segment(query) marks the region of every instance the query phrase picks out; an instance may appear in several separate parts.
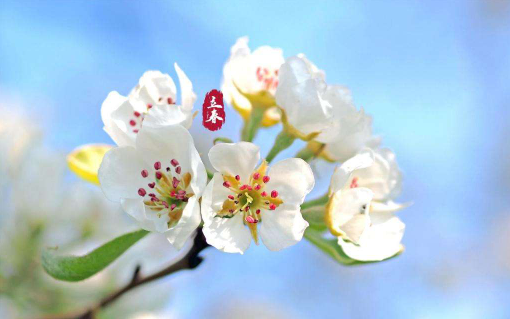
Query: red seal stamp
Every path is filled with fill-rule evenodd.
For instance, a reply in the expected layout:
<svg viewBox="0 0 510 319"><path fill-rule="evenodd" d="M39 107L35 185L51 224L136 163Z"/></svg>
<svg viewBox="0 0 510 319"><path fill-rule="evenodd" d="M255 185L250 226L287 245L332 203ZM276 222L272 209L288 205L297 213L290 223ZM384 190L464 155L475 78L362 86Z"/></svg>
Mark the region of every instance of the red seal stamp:
<svg viewBox="0 0 510 319"><path fill-rule="evenodd" d="M225 122L225 112L224 108L223 95L221 91L214 89L206 94L203 105L202 116L203 114L203 120L202 122L203 126L211 131L216 131L220 129Z"/></svg>

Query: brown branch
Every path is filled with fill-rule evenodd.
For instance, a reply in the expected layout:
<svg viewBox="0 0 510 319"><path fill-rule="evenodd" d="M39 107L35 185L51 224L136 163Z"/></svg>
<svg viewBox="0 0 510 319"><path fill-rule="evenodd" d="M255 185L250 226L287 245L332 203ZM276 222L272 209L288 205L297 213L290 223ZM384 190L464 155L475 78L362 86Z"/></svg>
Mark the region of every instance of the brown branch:
<svg viewBox="0 0 510 319"><path fill-rule="evenodd" d="M84 311L77 312L54 316L44 317L46 319L93 319L99 310L106 307L131 290L137 287L182 270L193 269L200 265L203 260L199 255L200 252L209 246L206 241L201 229L199 228L192 247L184 256L168 267L160 271L146 277L140 277L140 265L137 266L135 270L131 281L127 285L120 289L103 298L100 302Z"/></svg>

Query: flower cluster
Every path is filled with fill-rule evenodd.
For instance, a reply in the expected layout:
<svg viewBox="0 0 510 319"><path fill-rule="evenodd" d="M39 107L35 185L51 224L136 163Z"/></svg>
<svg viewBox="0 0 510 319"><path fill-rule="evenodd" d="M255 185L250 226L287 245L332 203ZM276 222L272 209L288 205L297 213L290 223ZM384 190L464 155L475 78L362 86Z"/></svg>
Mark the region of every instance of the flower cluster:
<svg viewBox="0 0 510 319"><path fill-rule="evenodd" d="M207 155L215 173L207 171L195 146L193 137L188 130L194 119L193 105L196 98L191 82L175 63L181 91L181 103L177 105L177 90L171 77L158 71L147 71L127 97L111 92L103 103L101 113L105 130L118 145L104 154L97 174L101 187L107 198L121 203L124 210L136 220L143 229L164 234L176 248L180 249L197 228L201 228L209 244L224 252L243 253L253 240L257 245L261 241L270 250L280 250L296 243L305 237L318 246L331 245L331 236L336 237L333 250L352 261L364 262L387 259L401 252L404 225L394 213L408 205L393 202L401 190L401 174L391 150L380 148L381 138L372 134L372 118L354 104L350 91L344 86L326 83L326 74L302 54L285 59L281 49L263 46L252 52L248 46L248 39L244 36L231 48L231 55L224 67L222 89L227 102L240 113L245 122L240 142L214 144ZM331 178L329 190L324 197L305 203L305 198L315 186L314 175L308 163L313 160L323 160L339 164ZM252 142L259 128L282 123L282 129L268 154L261 159L259 147ZM293 158L288 158L271 165L273 159L296 140L306 141L304 148ZM75 163L74 168L83 177L85 168Z"/></svg>

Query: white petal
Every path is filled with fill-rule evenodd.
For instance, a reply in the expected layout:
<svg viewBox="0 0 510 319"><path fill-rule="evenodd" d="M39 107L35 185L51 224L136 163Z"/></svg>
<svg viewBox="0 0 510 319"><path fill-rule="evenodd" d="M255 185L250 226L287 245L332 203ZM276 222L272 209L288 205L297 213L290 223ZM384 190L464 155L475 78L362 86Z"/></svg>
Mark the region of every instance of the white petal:
<svg viewBox="0 0 510 319"><path fill-rule="evenodd" d="M101 109L101 115L104 125L104 129L118 146L134 146L135 135L128 126L129 121L135 110L138 106L127 98L121 95L117 92L114 91L109 93L109 94L103 103Z"/></svg>
<svg viewBox="0 0 510 319"><path fill-rule="evenodd" d="M197 97L193 90L192 83L186 75L180 68L176 62L174 66L179 80L181 93L181 104L184 110L190 112L192 111L193 105Z"/></svg>
<svg viewBox="0 0 510 319"><path fill-rule="evenodd" d="M248 67L243 77L235 80L236 83L241 90L246 93L255 93L267 90L270 94L274 95L276 88L276 82L278 78L278 72L281 65L285 62L282 50L278 48L273 48L269 46L261 46L253 51L251 55ZM262 70L267 70L269 75L268 78L272 78L274 85L270 85L268 90L265 82L257 80L257 71L258 67Z"/></svg>
<svg viewBox="0 0 510 319"><path fill-rule="evenodd" d="M150 104L165 103L169 97L172 98L173 102L176 103L176 87L174 81L168 74L164 74L159 71L146 71L139 80L139 83L130 94L130 97L134 97L141 100L146 104Z"/></svg>
<svg viewBox="0 0 510 319"><path fill-rule="evenodd" d="M374 200L379 201L385 201L393 199L400 193L402 176L397 164L393 153L386 149L379 149L374 152L375 157L374 162L371 166L356 171L352 174L353 178L358 178L357 184L362 187L370 188L374 193Z"/></svg>
<svg viewBox="0 0 510 319"><path fill-rule="evenodd" d="M190 236L197 228L200 224L201 220L200 210L200 206L198 202L197 196L192 196L188 201L184 210L182 216L177 224L173 227L168 230L165 234L170 243L177 249L180 250Z"/></svg>
<svg viewBox="0 0 510 319"><path fill-rule="evenodd" d="M127 99L127 98L121 95L117 92L113 91L109 93L107 97L102 104L101 109L101 114L102 120L105 126L110 126L111 120L111 114L121 105L128 100Z"/></svg>
<svg viewBox="0 0 510 319"><path fill-rule="evenodd" d="M391 150L386 148L377 149L377 153L381 156L388 162L390 167L389 179L388 183L391 185L389 187L391 190L387 197L389 199L393 199L399 196L401 192L402 184L402 173L397 163L395 154Z"/></svg>
<svg viewBox="0 0 510 319"><path fill-rule="evenodd" d="M356 124L345 127L335 139L336 140L330 142L325 146L324 150L329 157L337 161L344 161L353 156L362 149L366 147L371 148L377 148L381 142L381 138L377 136L372 136L372 120L371 116L365 114L361 110L360 118Z"/></svg>
<svg viewBox="0 0 510 319"><path fill-rule="evenodd" d="M245 226L242 214L237 214L231 218L217 218L210 225L204 226L203 231L204 234L208 243L221 251L229 253L238 253L243 254L249 246L251 242L251 235L249 229Z"/></svg>
<svg viewBox="0 0 510 319"><path fill-rule="evenodd" d="M363 113L357 111L352 101L352 97L350 91L346 87L339 85L330 85L325 92L323 98L329 102L332 107L331 111L332 117L330 123L326 129L322 131L320 135L314 139L322 143L328 143L336 141L340 136L344 136L350 132L352 132L361 120Z"/></svg>
<svg viewBox="0 0 510 319"><path fill-rule="evenodd" d="M191 169L190 164L190 150L194 147L192 138L187 129L179 125L157 127L143 126L139 132L137 137L136 144L137 150L142 158L145 160L148 165L152 166L155 162L160 161L163 167L170 166L171 159L176 159L179 163L182 169L182 174L187 172L194 173Z"/></svg>
<svg viewBox="0 0 510 319"><path fill-rule="evenodd" d="M402 250L403 248L400 242L404 234L405 226L397 217L390 213L383 214L374 214L374 218L372 218L372 226L360 237L359 246L346 242L340 238L338 242L342 247L345 253L351 258L362 261L379 261L393 256Z"/></svg>
<svg viewBox="0 0 510 319"><path fill-rule="evenodd" d="M260 151L259 147L252 143L246 142L240 142L236 143L222 143L214 145L209 152L209 158L212 165L219 172L233 176L240 175L243 182L247 182L251 174L254 170L260 159Z"/></svg>
<svg viewBox="0 0 510 319"><path fill-rule="evenodd" d="M361 152L345 162L340 166L336 168L332 176L330 186L330 194L334 193L341 189L345 187L353 171L367 167L371 166L374 161L374 154L370 149L366 149Z"/></svg>
<svg viewBox="0 0 510 319"><path fill-rule="evenodd" d="M151 175L151 170L138 155L134 147L126 146L112 149L106 153L104 157L98 172L98 177L103 191L107 198L118 203L121 199L126 198L137 199L141 197L138 194L138 190L141 186L146 184L141 174L142 169L147 169Z"/></svg>
<svg viewBox="0 0 510 319"><path fill-rule="evenodd" d="M156 226L155 225L153 221L146 219L145 220L137 221L136 222L140 228L152 232L157 232Z"/></svg>
<svg viewBox="0 0 510 319"><path fill-rule="evenodd" d="M277 84L278 70L284 61L282 50L277 48L273 48L268 46L262 46L251 52L248 46L248 38L244 37L237 40L236 44L231 49L231 55L224 67L223 72L224 78L223 83L223 87L227 89L225 98L230 103L234 94L236 94L237 88L244 93L255 93L266 90L273 95ZM265 73L264 77L273 81L268 86L266 82L257 78L257 72L261 71ZM244 100L241 98L234 97L237 103L244 104Z"/></svg>
<svg viewBox="0 0 510 319"><path fill-rule="evenodd" d="M275 94L277 104L285 111L289 123L303 134L309 134L315 132L320 132L325 129L330 125L331 111L332 105L322 97L327 87L326 83L320 77L315 77L307 63L301 58L291 57L281 66L279 76L279 84Z"/></svg>
<svg viewBox="0 0 510 319"><path fill-rule="evenodd" d="M248 46L248 37L242 37L237 40L235 45L231 49L231 55L223 68L223 77L221 89L224 96L225 101L230 104L236 103L237 107L250 110L251 108L251 102L243 95L239 91L236 87L239 83L234 84L234 80L236 76L237 72L242 72L242 68L239 67L242 62L237 61L240 59L242 60L249 56L251 51Z"/></svg>
<svg viewBox="0 0 510 319"><path fill-rule="evenodd" d="M267 185L269 189L278 191L280 197L285 204L299 205L303 202L306 195L313 189L315 181L314 178L313 173L308 163L301 159L293 158L289 158L278 162L270 167L268 174L270 180Z"/></svg>
<svg viewBox="0 0 510 319"><path fill-rule="evenodd" d="M234 195L234 193L228 189L223 186L223 176L219 173L215 173L212 179L206 187L209 188L209 192L207 199L207 203L212 211L216 212L222 209L222 205L229 195ZM204 223L210 223L213 221L215 214L203 215ZM204 191L202 202L202 209L204 206L206 196Z"/></svg>
<svg viewBox="0 0 510 319"><path fill-rule="evenodd" d="M132 199L124 198L126 199L121 199L121 205L124 211L138 221L142 221L146 219L145 210L145 206L143 202L143 198L141 197L136 198L138 199Z"/></svg>
<svg viewBox="0 0 510 319"><path fill-rule="evenodd" d="M153 221L146 218L145 211L145 206L142 199L122 199L121 204L124 211L136 220L137 224L143 229L150 231L156 231L155 225Z"/></svg>
<svg viewBox="0 0 510 319"><path fill-rule="evenodd" d="M262 211L261 213L262 221L260 227L260 237L267 248L273 251L277 251L295 244L301 240L305 230L308 226L308 222L304 220L301 214L299 206L282 204L275 211Z"/></svg>
<svg viewBox="0 0 510 319"><path fill-rule="evenodd" d="M208 243L213 246L222 251L232 253L243 253L249 246L251 242L251 235L249 230L244 224L243 218L242 214L237 214L231 218L220 218L214 217L216 213L221 207L222 202L218 193L224 192L225 187L222 186L222 179L221 174L216 173L211 181L207 186L202 198L201 211L202 217L204 221L203 232Z"/></svg>
<svg viewBox="0 0 510 319"><path fill-rule="evenodd" d="M370 218L368 214L371 201L374 193L369 189L363 188L352 188L336 192L330 202L328 214L330 218L329 222L331 227L338 232L345 234L348 238L350 240L357 243L364 232L370 226Z"/></svg>
<svg viewBox="0 0 510 319"><path fill-rule="evenodd" d="M375 201L372 201L370 210L371 214L375 214L381 212L396 212L404 209L412 205L413 204L409 202L407 203L396 203L392 201L383 202L379 202L374 200Z"/></svg>
<svg viewBox="0 0 510 319"><path fill-rule="evenodd" d="M157 104L152 107L149 111L145 117L143 124L144 126L157 127L171 125L181 125L188 129L191 127L193 116L192 112L184 111L180 105Z"/></svg>

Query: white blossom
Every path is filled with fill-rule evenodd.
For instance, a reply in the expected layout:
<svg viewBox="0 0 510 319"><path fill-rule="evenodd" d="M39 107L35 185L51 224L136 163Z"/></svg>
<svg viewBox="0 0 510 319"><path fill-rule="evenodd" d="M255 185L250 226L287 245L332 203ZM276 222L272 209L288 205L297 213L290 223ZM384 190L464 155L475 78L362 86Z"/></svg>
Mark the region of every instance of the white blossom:
<svg viewBox="0 0 510 319"><path fill-rule="evenodd" d="M324 73L304 57L304 55L288 58L280 69L279 80L279 84L275 94L277 104L282 108L285 113L288 123L301 134L305 136L314 133L319 133L331 126L332 110L332 105L326 98L327 86Z"/></svg>
<svg viewBox="0 0 510 319"><path fill-rule="evenodd" d="M314 140L325 144L322 153L328 159L334 161L344 161L353 156L365 147L372 148L378 147L380 143L380 138L372 135L372 116L365 114L363 109L358 111L354 105L351 93L349 89L340 85L328 85L323 97L332 105L332 115L329 126L318 135Z"/></svg>
<svg viewBox="0 0 510 319"><path fill-rule="evenodd" d="M398 204L393 201L401 192L401 173L395 160L394 154L387 149L381 149L374 151L366 149L347 161L335 170L331 180L330 191L330 199L326 211L326 221L332 233L338 237L338 242L349 257L358 260L366 261L381 260L392 256L401 251L402 247L400 243L406 226L394 215L395 211L405 208L406 204Z"/></svg>
<svg viewBox="0 0 510 319"><path fill-rule="evenodd" d="M300 207L306 195L310 192L314 185L314 177L309 165L303 160L294 158L283 160L275 164L268 170L267 164L264 160L257 168L260 158L259 147L251 143L246 142L218 144L212 147L209 153L209 158L214 168L218 171L208 185L202 199L202 215L204 222L203 231L208 243L220 250L233 253L242 253L249 247L252 237L257 244L259 236L268 249L276 251L287 247L300 241L308 224L303 218L300 211Z"/></svg>
<svg viewBox="0 0 510 319"><path fill-rule="evenodd" d="M259 47L252 52L248 46L248 37L243 37L238 39L234 46L231 49L231 54L223 69L223 77L222 90L226 102L230 104L245 117L249 116L252 108L252 102L244 95L265 94L270 98L273 98L278 84L278 75L280 67L284 62L283 54L281 49L268 46L263 46ZM268 125L278 123L280 116L275 106L266 111L264 122Z"/></svg>
<svg viewBox="0 0 510 319"><path fill-rule="evenodd" d="M107 198L121 203L124 210L139 222L140 226L146 230L164 233L172 244L179 250L190 235L200 224L200 210L198 201L206 185L207 179L205 168L195 147L190 133L180 125L170 125L156 128L145 126L138 133L135 146L125 146L112 149L106 153L98 173L100 184Z"/></svg>
<svg viewBox="0 0 510 319"><path fill-rule="evenodd" d="M115 91L110 93L102 105L101 114L104 125L104 129L119 146L135 145L136 136L142 126L158 127L167 125L180 124L187 128L191 127L193 116L193 105L196 99L191 82L176 63L175 68L180 83L181 93L181 104L177 105L177 92L175 84L170 76L157 71L148 71L144 73L139 82L127 97L121 95Z"/></svg>

